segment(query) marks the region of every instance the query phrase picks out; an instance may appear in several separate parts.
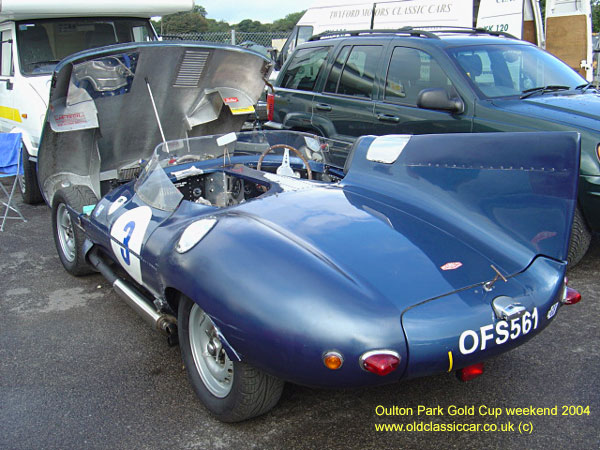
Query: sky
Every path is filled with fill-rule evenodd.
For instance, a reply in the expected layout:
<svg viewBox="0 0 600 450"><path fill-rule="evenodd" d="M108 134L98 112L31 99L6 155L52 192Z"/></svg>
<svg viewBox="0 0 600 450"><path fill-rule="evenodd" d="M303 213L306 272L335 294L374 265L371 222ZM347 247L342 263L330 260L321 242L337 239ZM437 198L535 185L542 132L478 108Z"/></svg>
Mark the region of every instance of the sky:
<svg viewBox="0 0 600 450"><path fill-rule="evenodd" d="M289 0L239 0L235 1L227 0L197 0L196 4L204 7L207 12L207 18L218 20L223 20L231 24L238 23L245 19L256 20L263 23L270 23L275 20L283 18L288 14L304 10L313 1Z"/></svg>

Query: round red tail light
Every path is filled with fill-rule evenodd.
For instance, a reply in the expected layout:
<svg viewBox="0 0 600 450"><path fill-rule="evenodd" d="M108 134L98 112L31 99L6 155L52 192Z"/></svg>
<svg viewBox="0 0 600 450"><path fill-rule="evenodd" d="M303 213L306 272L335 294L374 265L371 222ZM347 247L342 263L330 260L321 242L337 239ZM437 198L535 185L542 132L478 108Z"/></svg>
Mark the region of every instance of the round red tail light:
<svg viewBox="0 0 600 450"><path fill-rule="evenodd" d="M465 367L457 371L457 375L460 380L464 382L472 380L477 377L484 373L484 363L478 363L473 365Z"/></svg>
<svg viewBox="0 0 600 450"><path fill-rule="evenodd" d="M563 303L567 305L570 305L578 303L581 299L582 298L580 293L574 289L567 286L565 296Z"/></svg>
<svg viewBox="0 0 600 450"><path fill-rule="evenodd" d="M385 376L397 369L400 362L400 355L396 352L388 350L376 350L374 351L370 351L363 354L360 359L360 365L365 370L380 376Z"/></svg>

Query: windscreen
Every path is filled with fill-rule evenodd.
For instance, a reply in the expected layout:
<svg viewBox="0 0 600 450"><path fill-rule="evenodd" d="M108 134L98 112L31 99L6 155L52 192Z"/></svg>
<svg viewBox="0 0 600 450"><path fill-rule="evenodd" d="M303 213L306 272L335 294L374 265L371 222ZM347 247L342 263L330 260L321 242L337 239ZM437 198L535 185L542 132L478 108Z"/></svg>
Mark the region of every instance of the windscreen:
<svg viewBox="0 0 600 450"><path fill-rule="evenodd" d="M547 86L564 86L572 89L587 82L563 62L546 52L536 47L527 45L480 45L453 49L449 51L465 74L485 97L494 98L520 95L530 89Z"/></svg>
<svg viewBox="0 0 600 450"><path fill-rule="evenodd" d="M67 56L80 51L119 43L136 42L142 42L156 39L154 32L147 19L113 18L75 18L67 19L33 20L18 22L16 26L16 38L19 51L20 70L25 76L51 74L58 62Z"/></svg>
<svg viewBox="0 0 600 450"><path fill-rule="evenodd" d="M323 164L342 169L352 144L332 140L305 133L289 131L265 131L261 130L200 137L171 141L158 145L152 157L145 166L135 185L135 192L149 205L162 210L171 211L177 207L182 197L171 181L169 174L175 171L187 171L191 174L202 171L189 163L212 160L224 167L232 167L238 163L254 165L262 153L270 149L269 154L282 155L287 147L297 149L310 163ZM294 153L290 152L290 158L294 158ZM182 166L181 170L175 166Z"/></svg>

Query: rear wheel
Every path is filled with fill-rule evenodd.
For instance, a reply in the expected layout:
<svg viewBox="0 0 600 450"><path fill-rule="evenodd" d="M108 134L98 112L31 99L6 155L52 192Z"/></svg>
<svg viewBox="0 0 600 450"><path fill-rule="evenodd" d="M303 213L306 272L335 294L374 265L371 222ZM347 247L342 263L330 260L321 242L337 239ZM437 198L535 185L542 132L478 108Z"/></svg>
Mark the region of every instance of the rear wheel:
<svg viewBox="0 0 600 450"><path fill-rule="evenodd" d="M84 258L83 249L84 236L82 231L74 224L74 219L69 212L67 205L71 206L78 212L82 212L84 206L97 203L97 198L91 189L85 186L69 186L56 192L53 200L52 209L52 220L53 232L55 243L61 262L66 270L73 275L79 276L92 273L93 269L87 263Z"/></svg>
<svg viewBox="0 0 600 450"><path fill-rule="evenodd" d="M244 363L230 360L223 346L217 330L209 316L196 304L184 296L179 303L178 318L179 339L183 361L188 373L188 377L196 393L207 409L220 420L226 422L239 422L265 413L275 406L281 395L284 382Z"/></svg>
<svg viewBox="0 0 600 450"><path fill-rule="evenodd" d="M22 160L23 174L18 176L18 180L23 202L29 204L37 204L42 202L43 200L37 180L36 165L29 160L28 154L26 149L23 145L22 156Z"/></svg>
<svg viewBox="0 0 600 450"><path fill-rule="evenodd" d="M573 267L579 263L589 248L591 241L592 235L578 206L575 211L575 212L568 253L568 260L569 268Z"/></svg>

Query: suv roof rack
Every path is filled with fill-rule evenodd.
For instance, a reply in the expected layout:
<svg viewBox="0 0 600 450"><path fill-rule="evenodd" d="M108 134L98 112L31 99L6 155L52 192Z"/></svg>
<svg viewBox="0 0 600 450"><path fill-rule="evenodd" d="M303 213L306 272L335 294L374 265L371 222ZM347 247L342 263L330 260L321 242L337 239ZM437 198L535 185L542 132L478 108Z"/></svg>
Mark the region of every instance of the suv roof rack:
<svg viewBox="0 0 600 450"><path fill-rule="evenodd" d="M424 26L418 28L420 29L431 30L435 33L446 33L469 34L475 35L479 34L483 34L495 36L499 36L514 39L518 39L517 37L509 33L501 31L494 31L479 27L478 28L472 27L449 27Z"/></svg>
<svg viewBox="0 0 600 450"><path fill-rule="evenodd" d="M312 36L308 41L317 41L321 39L340 37L364 35L374 35L397 34L406 34L411 36L424 37L435 39L440 39L436 34L430 31L408 27L403 27L398 29L373 29L357 30L331 31L325 32Z"/></svg>
<svg viewBox="0 0 600 450"><path fill-rule="evenodd" d="M346 37L362 35L378 35L405 34L410 36L431 38L434 39L440 39L439 34L465 34L476 35L481 34L504 37L514 39L518 39L514 36L505 32L488 30L483 28L455 27L448 28L433 26L426 26L415 28L408 26L397 29L373 29L359 30L331 31L325 32L312 36L308 41L317 41L323 39L341 37Z"/></svg>

